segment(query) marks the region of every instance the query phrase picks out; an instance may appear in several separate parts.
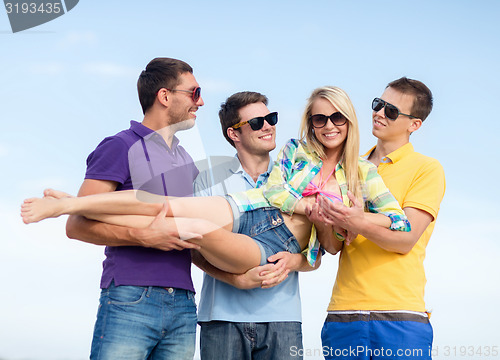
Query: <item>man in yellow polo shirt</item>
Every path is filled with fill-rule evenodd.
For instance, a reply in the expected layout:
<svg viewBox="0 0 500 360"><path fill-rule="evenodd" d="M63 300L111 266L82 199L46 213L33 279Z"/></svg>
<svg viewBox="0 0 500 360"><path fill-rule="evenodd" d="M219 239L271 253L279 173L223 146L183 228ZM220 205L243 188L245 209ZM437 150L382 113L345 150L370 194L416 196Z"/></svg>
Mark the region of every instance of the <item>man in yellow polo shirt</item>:
<svg viewBox="0 0 500 360"><path fill-rule="evenodd" d="M418 130L432 109L432 93L422 82L404 77L388 84L382 96L374 99L372 104L373 114L372 132L378 139L377 144L365 155L368 160L375 164L386 185L404 210L411 224L411 232L392 231L366 221L361 205L356 199L352 198L354 204L351 208L322 201L325 222L343 227L350 232L360 235L349 244L343 244L337 276L322 333L323 351L326 359L431 359L433 333L424 302L424 290L426 279L423 265L425 250L433 230L445 189L445 180L443 168L437 160L415 152L409 140L412 133ZM339 248L330 244L324 244L325 250Z"/></svg>

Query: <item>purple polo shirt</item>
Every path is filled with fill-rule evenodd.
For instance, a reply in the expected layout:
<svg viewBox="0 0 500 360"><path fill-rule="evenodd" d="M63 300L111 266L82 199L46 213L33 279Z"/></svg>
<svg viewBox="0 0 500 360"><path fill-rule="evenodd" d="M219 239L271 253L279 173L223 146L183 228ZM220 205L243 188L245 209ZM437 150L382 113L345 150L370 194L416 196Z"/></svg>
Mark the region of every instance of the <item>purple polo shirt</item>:
<svg viewBox="0 0 500 360"><path fill-rule="evenodd" d="M174 196L192 196L194 180L199 173L190 156L175 137L170 149L161 135L135 121L131 121L131 127L113 136L104 139L87 158L87 164L86 179L106 180L118 182L117 190L141 189L158 194ZM189 250L181 250L163 251L144 247L124 246L115 247L107 246L105 250L106 258L103 263L103 272L101 280L101 288L108 288L112 281L117 285L174 287L194 291L191 275L191 259Z"/></svg>

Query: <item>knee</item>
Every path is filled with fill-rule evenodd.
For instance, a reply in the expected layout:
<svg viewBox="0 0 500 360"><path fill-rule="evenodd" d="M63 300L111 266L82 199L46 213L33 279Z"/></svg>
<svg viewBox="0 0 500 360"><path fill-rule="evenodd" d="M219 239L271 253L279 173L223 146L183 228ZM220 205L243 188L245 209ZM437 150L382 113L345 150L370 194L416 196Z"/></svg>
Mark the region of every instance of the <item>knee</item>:
<svg viewBox="0 0 500 360"><path fill-rule="evenodd" d="M218 229L219 227L215 224L207 220L203 219L190 219L189 221L189 225L192 232L202 235L212 232Z"/></svg>

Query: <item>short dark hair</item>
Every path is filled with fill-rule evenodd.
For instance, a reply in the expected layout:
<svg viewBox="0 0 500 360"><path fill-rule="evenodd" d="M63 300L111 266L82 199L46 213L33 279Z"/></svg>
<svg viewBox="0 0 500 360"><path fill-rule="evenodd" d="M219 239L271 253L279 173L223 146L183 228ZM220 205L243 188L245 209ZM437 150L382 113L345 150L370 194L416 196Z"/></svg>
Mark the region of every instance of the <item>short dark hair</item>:
<svg viewBox="0 0 500 360"><path fill-rule="evenodd" d="M234 142L229 137L227 133L227 129L240 122L241 120L239 113L240 109L250 104L262 102L267 106L268 102L268 98L263 94L256 92L245 91L236 93L227 98L226 102L221 104L219 116L223 134L227 141L234 147ZM237 131L241 131L241 129L236 129Z"/></svg>
<svg viewBox="0 0 500 360"><path fill-rule="evenodd" d="M386 88L389 87L402 93L414 96L414 99L410 114L422 120L423 121L427 118L431 111L433 106L433 98L432 93L428 87L423 83L417 80L410 79L406 77L402 77L389 83Z"/></svg>
<svg viewBox="0 0 500 360"><path fill-rule="evenodd" d="M149 62L145 70L141 71L137 84L139 99L144 115L150 107L151 108L154 103L158 91L163 88L173 88L178 84L180 75L188 72L193 73L192 67L184 61L170 58L155 58Z"/></svg>

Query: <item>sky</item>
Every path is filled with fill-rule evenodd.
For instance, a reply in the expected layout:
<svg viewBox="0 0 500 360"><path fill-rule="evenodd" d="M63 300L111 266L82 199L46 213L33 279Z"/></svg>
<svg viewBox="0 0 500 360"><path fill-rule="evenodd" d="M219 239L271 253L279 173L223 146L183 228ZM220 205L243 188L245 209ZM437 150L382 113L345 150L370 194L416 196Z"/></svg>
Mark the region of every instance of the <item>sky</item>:
<svg viewBox="0 0 500 360"><path fill-rule="evenodd" d="M493 359L493 346L500 352L499 320L500 234L498 228L496 178L500 175L494 153L500 127L496 116L500 93L500 73L498 69L500 28L500 1L400 1L255 1L249 2L207 1L82 1L68 13L46 24L13 34L6 13L0 11L0 158L2 169L0 179L0 284L0 360L87 359L98 302L104 248L66 238L64 217L24 226L19 216L19 207L25 197L40 196L44 188L52 187L76 194L83 180L86 157L103 138L129 127L129 120L143 120L136 92L136 80L148 62L155 57L178 57L193 66L206 105L199 109L196 128L181 134L181 142L197 160L210 155L229 155L235 152L223 139L217 116L219 105L232 93L246 90L263 92L270 98L269 109L280 113L277 129L277 148L298 135L299 120L308 96L315 87L334 84L348 91L359 118L362 153L376 143L371 133L371 100L381 95L387 83L404 75L424 82L434 93L434 110L411 140L417 152L439 159L445 170L447 185L435 230L427 249L425 264L428 283L425 298L434 330L434 359ZM320 334L337 269L338 256L326 255L319 270L300 275L305 359L319 359ZM193 267L194 286L201 291L202 273Z"/></svg>

